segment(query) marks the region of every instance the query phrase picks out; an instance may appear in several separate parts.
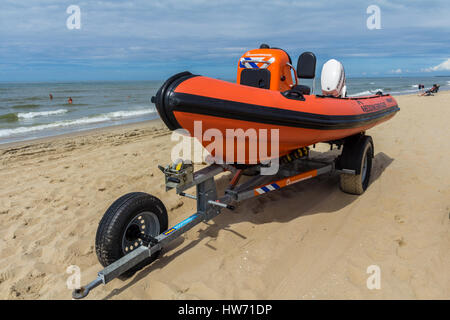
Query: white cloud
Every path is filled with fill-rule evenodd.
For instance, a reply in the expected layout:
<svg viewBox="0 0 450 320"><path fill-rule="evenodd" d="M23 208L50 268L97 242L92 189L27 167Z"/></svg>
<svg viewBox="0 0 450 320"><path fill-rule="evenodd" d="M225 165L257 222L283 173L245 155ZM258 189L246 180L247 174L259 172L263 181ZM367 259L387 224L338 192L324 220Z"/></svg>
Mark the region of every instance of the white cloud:
<svg viewBox="0 0 450 320"><path fill-rule="evenodd" d="M401 74L402 73L402 69L398 68L398 69L391 70L390 73L395 74Z"/></svg>
<svg viewBox="0 0 450 320"><path fill-rule="evenodd" d="M0 42L8 44L0 47L0 62L7 66L25 68L35 63L55 65L54 70L64 70L65 66L85 64L105 70L126 69L132 65L143 74L142 66L150 63L151 72L159 72L165 75L177 71L202 66L200 70L214 70L231 65L247 50L257 48L262 42L287 50L295 61L302 51L314 51L320 62L330 58L342 59L350 73L359 74L363 71L370 75L389 74L399 76L407 74L406 67L416 70L433 66L444 60L430 60L449 56L450 42L444 40L450 33L450 8L448 0L432 0L433 5L423 6L419 0L402 1L378 0L356 5L353 0L332 1L298 0L223 0L138 0L128 1L106 0L79 0L75 2L56 0L1 0L0 21ZM382 26L384 31L373 32L366 29L366 8L369 3L378 4L382 11ZM81 7L81 27L79 31L66 29L67 7L73 3ZM284 24L280 24L278 12L282 13ZM38 68L35 73L47 74Z"/></svg>
<svg viewBox="0 0 450 320"><path fill-rule="evenodd" d="M428 68L422 70L426 72L443 71L450 71L450 58L448 58L448 59L441 63L435 66Z"/></svg>

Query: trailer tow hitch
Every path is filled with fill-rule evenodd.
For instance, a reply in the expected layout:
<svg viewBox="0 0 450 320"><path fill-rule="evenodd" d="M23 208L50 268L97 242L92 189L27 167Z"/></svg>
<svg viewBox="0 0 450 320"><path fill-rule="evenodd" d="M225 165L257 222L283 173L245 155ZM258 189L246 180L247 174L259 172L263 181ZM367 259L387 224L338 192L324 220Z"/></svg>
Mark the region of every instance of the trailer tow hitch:
<svg viewBox="0 0 450 320"><path fill-rule="evenodd" d="M159 243L149 248L149 247L143 245L137 248L132 252L124 256L120 259L111 264L104 269L99 272L97 278L85 286L82 287L73 291L72 296L75 299L81 299L87 296L90 291L101 284L106 284L112 280L118 277L122 274L142 261L149 257L155 252L159 250Z"/></svg>

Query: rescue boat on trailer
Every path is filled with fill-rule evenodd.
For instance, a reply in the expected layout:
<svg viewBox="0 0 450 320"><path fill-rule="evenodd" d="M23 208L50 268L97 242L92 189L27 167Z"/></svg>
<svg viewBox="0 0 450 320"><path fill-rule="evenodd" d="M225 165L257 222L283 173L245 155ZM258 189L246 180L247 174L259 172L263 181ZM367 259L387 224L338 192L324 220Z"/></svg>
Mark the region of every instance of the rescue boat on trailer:
<svg viewBox="0 0 450 320"><path fill-rule="evenodd" d="M260 49L250 50L239 59L237 77L237 84L184 72L174 75L167 80L152 99L161 118L170 130L184 129L194 136L206 147L212 142L202 139L203 133L210 129L218 129L224 135L223 148L212 149L212 157L231 163L257 163L268 160L249 151L249 145L253 142L266 144L268 149L267 158L280 157L300 148L317 143L339 140L365 131L393 117L399 110L396 100L388 94L381 94L356 98L346 97L345 74L342 65L334 59L326 63L322 71L322 95L311 94L311 88L300 84L297 79L315 79L316 57L312 52L306 52L299 56L296 70L292 65L292 60L284 50L263 45ZM240 130L256 130L258 141L253 141L250 134L247 139L237 139L237 143L230 144L228 140L236 137L227 135L227 130ZM270 131L278 129L278 154L272 156ZM240 148L245 148L245 160L238 159L236 151ZM196 121L201 121L201 136L194 134ZM267 132L260 136L261 129ZM234 145L234 150L230 150L230 145Z"/></svg>
<svg viewBox="0 0 450 320"><path fill-rule="evenodd" d="M321 175L338 173L340 177L340 187L343 192L358 195L364 193L370 182L372 162L375 158L372 138L364 134L365 130L391 118L399 110L394 98L384 95L356 98L346 98L345 76L342 64L332 59L323 65L321 80L323 95L311 95L309 87L297 84L297 77L314 79L316 59L310 51L300 56L296 71L292 66L290 58L283 50L265 46L258 50L247 52L239 61L238 84L193 75L187 71L169 78L152 99L156 104L160 116L171 130L183 128L195 136L195 121L202 120L201 135L211 128L228 138L226 131L232 129L250 130L274 128L279 131L280 153L271 156L280 156L279 163L275 161L268 167L260 156L255 159L262 162L250 165L246 162L254 160L249 156L242 161L244 165L240 165L232 158L232 164L216 162L195 172L192 161L179 159L166 166L158 166L164 175L166 191L173 189L179 195L195 201L198 209L191 216L169 228L167 210L161 200L154 196L143 192L132 192L118 198L106 211L98 226L95 241L97 258L104 268L90 283L73 291L72 298L79 299L86 297L91 290L116 278L127 278L156 259L163 248L199 223L208 221L219 215L223 209L233 210L238 203ZM310 157L307 146L316 142L325 142L342 147L342 152L332 160L324 161ZM216 188L215 178L225 171L231 172L232 178L225 190ZM229 148L214 154L228 163ZM238 139L238 148L249 148L249 143L244 139ZM255 139L271 142L265 135L259 134ZM253 175L248 179L240 182L241 175ZM274 170L269 172L265 170L273 164ZM194 186L195 194L188 193ZM204 144L203 137L197 137Z"/></svg>

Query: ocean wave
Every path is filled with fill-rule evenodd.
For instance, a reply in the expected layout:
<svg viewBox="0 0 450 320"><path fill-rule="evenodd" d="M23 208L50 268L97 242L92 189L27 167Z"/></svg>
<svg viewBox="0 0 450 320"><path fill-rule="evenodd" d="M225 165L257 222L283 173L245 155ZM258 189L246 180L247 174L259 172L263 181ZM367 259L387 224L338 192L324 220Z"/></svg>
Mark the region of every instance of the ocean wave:
<svg viewBox="0 0 450 320"><path fill-rule="evenodd" d="M19 99L15 98L0 98L0 101L3 102L15 102Z"/></svg>
<svg viewBox="0 0 450 320"><path fill-rule="evenodd" d="M367 95L369 95L372 93L369 91L361 91L363 92L359 92L354 94L348 94L349 97L355 97Z"/></svg>
<svg viewBox="0 0 450 320"><path fill-rule="evenodd" d="M354 94L350 94L347 96L352 97L358 97L363 96L376 94L379 91L384 91L381 89L376 89L374 90L368 90L360 92Z"/></svg>
<svg viewBox="0 0 450 320"><path fill-rule="evenodd" d="M16 105L12 106L12 108L17 109L28 109L37 108L41 105L35 104L19 104L21 105Z"/></svg>
<svg viewBox="0 0 450 320"><path fill-rule="evenodd" d="M40 117L56 115L61 114L68 112L68 110L64 109L60 109L58 110L42 111L38 112L16 113L9 113L2 115L0 115L0 121L3 122L15 122L20 120L21 119L31 119L36 117Z"/></svg>
<svg viewBox="0 0 450 320"><path fill-rule="evenodd" d="M52 129L72 126L83 125L105 122L114 120L118 120L122 118L127 118L139 116L149 114L155 113L156 112L154 108L143 110L120 111L112 112L104 114L97 115L92 117L86 117L73 120L69 120L59 121L52 123L41 125L32 126L26 127L21 127L10 129L6 129L0 130L0 138L4 137L8 137L13 135L24 134L48 129Z"/></svg>
<svg viewBox="0 0 450 320"><path fill-rule="evenodd" d="M409 86L411 87L415 87L415 89L406 89L402 90L390 91L393 89L389 88L379 89L362 91L354 94L350 94L347 96L352 97L358 97L372 95L376 94L379 90L386 94L387 93L395 95L396 94L401 94L399 95L405 94L416 93L418 92L417 85Z"/></svg>
<svg viewBox="0 0 450 320"><path fill-rule="evenodd" d="M127 111L119 111L107 113L106 116L113 119L116 118L121 118L132 117L136 116L149 114L154 113L156 112L155 108L151 108L149 109L143 109Z"/></svg>
<svg viewBox="0 0 450 320"><path fill-rule="evenodd" d="M59 109L57 110L44 111L36 112L19 113L17 114L18 118L27 119L29 119L37 117L49 116L67 113L69 111L66 109Z"/></svg>
<svg viewBox="0 0 450 320"><path fill-rule="evenodd" d="M0 122L13 122L18 121L18 117L17 114L13 113L7 113L9 114L0 115Z"/></svg>
<svg viewBox="0 0 450 320"><path fill-rule="evenodd" d="M92 91L95 91L95 89L82 89L76 90L72 89L69 89L65 90L54 90L53 89L52 94L56 95L55 94L65 93L63 94L70 93L80 93Z"/></svg>
<svg viewBox="0 0 450 320"><path fill-rule="evenodd" d="M33 96L33 97L22 98L21 100L28 101L35 101L45 99L45 98L48 99L48 97L37 96Z"/></svg>
<svg viewBox="0 0 450 320"><path fill-rule="evenodd" d="M89 104L87 104L77 103L79 104L75 103L70 104L68 103L64 103L59 105L66 106L70 106L74 107L81 106L89 106Z"/></svg>

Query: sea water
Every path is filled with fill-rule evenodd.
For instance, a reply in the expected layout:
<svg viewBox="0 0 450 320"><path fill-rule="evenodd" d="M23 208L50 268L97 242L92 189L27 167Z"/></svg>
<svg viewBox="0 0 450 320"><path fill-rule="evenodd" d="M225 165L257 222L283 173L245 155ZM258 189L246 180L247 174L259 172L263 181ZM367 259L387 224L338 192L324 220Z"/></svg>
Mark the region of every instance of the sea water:
<svg viewBox="0 0 450 320"><path fill-rule="evenodd" d="M440 90L450 90L450 77L389 77L387 78L351 78L346 80L348 95L356 97L375 94L376 92L380 91L394 95L414 94L419 92L418 88L418 84L423 84L426 89L430 89L435 83L440 85Z"/></svg>
<svg viewBox="0 0 450 320"><path fill-rule="evenodd" d="M93 82L53 83L0 83L0 144L56 135L96 128L136 122L159 118L154 105L150 100L162 84L162 81L131 81L123 82L115 81ZM450 77L431 77L427 78L397 77L388 78L347 78L348 96L361 96L374 94L378 91L395 95L418 93L417 84L422 83L429 89L435 82L441 85L440 90L450 90ZM320 93L320 79L316 79L316 93ZM306 80L301 82L311 86L311 81ZM74 103L68 103L69 96ZM54 97L51 101L49 93Z"/></svg>
<svg viewBox="0 0 450 320"><path fill-rule="evenodd" d="M109 81L105 82L46 83L0 83L0 144L5 143L25 140L102 127L154 119L158 117L155 107L150 100L164 81L115 82ZM72 104L68 103L68 98L72 98ZM51 94L54 99L49 99Z"/></svg>

